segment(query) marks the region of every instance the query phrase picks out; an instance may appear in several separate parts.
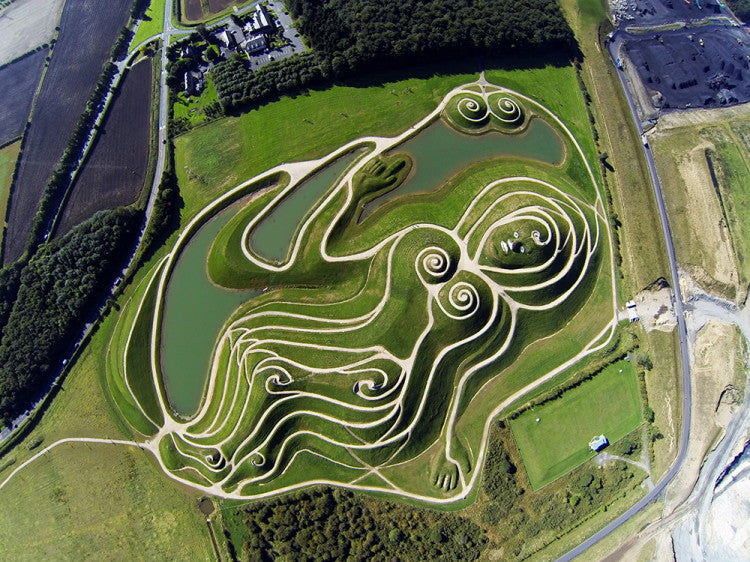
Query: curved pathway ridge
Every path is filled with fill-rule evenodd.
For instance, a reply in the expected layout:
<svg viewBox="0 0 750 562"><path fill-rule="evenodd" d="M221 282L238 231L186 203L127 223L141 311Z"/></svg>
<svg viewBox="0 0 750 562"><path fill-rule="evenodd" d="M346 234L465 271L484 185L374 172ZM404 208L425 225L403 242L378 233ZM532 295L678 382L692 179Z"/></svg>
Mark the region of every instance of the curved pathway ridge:
<svg viewBox="0 0 750 562"><path fill-rule="evenodd" d="M482 74L478 81L451 90L434 111L397 137L362 137L315 161L283 164L246 181L210 203L182 230L171 253L154 270L144 294L155 292L150 351L151 376L164 423L156 423L128 381L127 351L136 322L130 327L122 359L126 393L158 429L156 436L141 443L123 442L151 451L167 475L189 486L225 498L262 498L317 483L396 494L436 505L466 498L479 478L493 418L509 406L610 342L617 325L616 279L610 233L599 186L582 148L561 119L527 96L488 83ZM363 292L349 301L329 304L287 300L284 292L274 292L236 311L218 338L202 406L193 419L184 420L172 412L161 380L160 335L165 293L179 254L202 224L230 203L281 176L285 181L255 199L260 209L242 228L237 254L249 268L274 275L295 274L313 250L328 266L371 269ZM341 225L360 202L357 179L408 139L441 117L461 128L496 129L510 133L523 131L531 119L543 119L554 125L567 147L566 160L580 159L587 172L586 185L576 185L560 167L544 172L544 179L523 174L500 177L472 190L454 218L394 225L368 225L383 234L339 244ZM465 427L474 414L474 399L506 375L530 340L519 344L518 323L549 310L563 310L556 326L548 322L536 330L544 340L563 341L568 323L589 303L587 277L605 272L607 292L606 304L579 349L561 351L558 365L485 407L482 431ZM291 192L317 171L361 146L369 148L311 211L296 232L288 258L279 264L256 253L249 242L254 228ZM408 314L409 329L393 338L394 323ZM405 477L415 465L425 474L426 482ZM134 317L153 314L142 297Z"/></svg>

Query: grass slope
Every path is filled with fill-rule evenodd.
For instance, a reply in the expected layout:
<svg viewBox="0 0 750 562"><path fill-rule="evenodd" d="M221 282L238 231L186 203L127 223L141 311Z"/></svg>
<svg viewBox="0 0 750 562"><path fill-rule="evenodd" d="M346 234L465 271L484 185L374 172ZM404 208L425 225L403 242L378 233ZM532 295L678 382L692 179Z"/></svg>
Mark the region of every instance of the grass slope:
<svg viewBox="0 0 750 562"><path fill-rule="evenodd" d="M118 558L127 553L128 559L211 559L212 549L204 520L197 508L198 494L167 480L150 454L131 447L100 444L63 444L23 469L0 492L0 542L4 558L18 560L43 557L57 559L88 559L101 557L103 551ZM102 323L64 381L62 389L31 433L0 459L0 481L31 456L59 439L73 437L88 437L141 440L121 420L115 409L105 376L108 345L116 326L117 314L110 314ZM125 302L138 290L139 282L151 267L144 267L134 283L126 288L121 303Z"/></svg>
<svg viewBox="0 0 750 562"><path fill-rule="evenodd" d="M623 360L609 366L592 379L564 393L560 398L528 411L509 423L521 453L532 487L537 489L559 478L592 456L588 443L593 436L604 433L610 442L615 442L629 433L641 423L641 410L636 378L631 363Z"/></svg>
<svg viewBox="0 0 750 562"><path fill-rule="evenodd" d="M166 0L151 0L148 8L139 26L131 43L130 52L137 46L148 38L161 33L163 29L164 20L165 4Z"/></svg>
<svg viewBox="0 0 750 562"><path fill-rule="evenodd" d="M0 232L0 245L5 231L4 227L7 207L10 197L10 191L13 173L20 150L20 140L0 149L0 217L3 222Z"/></svg>
<svg viewBox="0 0 750 562"><path fill-rule="evenodd" d="M187 210L196 209L240 182L280 163L321 157L345 143L365 135L396 135L432 111L446 93L455 87L476 78L476 74L463 73L459 74L436 74L425 77L385 82L381 85L363 87L335 86L325 91L315 91L292 98L286 97L277 102L235 117L228 117L197 128L175 139L175 166Z"/></svg>

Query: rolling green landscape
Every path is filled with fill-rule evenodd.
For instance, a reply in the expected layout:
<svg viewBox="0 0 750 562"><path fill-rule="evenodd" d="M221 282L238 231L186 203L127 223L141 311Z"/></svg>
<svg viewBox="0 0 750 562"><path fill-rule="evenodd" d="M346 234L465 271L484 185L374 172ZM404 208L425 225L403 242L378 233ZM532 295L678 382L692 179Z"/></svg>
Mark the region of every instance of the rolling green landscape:
<svg viewBox="0 0 750 562"><path fill-rule="evenodd" d="M367 140L342 147L325 160L302 167L289 165L236 186L203 209L184 229L164 266L146 287L128 328L121 330L114 353L122 356L126 413L138 408L157 428L171 416L180 424L178 432L160 430L150 445L176 479L200 487L218 483L228 498L261 497L315 483L338 483L354 489L381 491L431 503L449 503L468 496L478 475L492 416L572 363L605 346L615 327L603 312L612 306L611 250L596 177L576 139L560 120L532 99L480 80L455 90L418 125L397 137ZM169 398L186 383L171 362L159 361L161 368L151 373L157 393L144 393L145 347L158 359L160 334L174 330L162 320L163 296L177 274L173 266L201 224L231 202L254 192L259 194L221 230L207 258L211 279L232 288L266 292L233 311L218 334L208 331L206 339L216 341L208 380L192 377L192 393L204 394L197 412ZM464 150L452 149L448 168L415 190L409 190L409 168L420 170L444 148L444 141L419 148L402 142L441 118L461 130L471 129ZM537 155L531 145L517 152L532 124L549 127L551 143L560 143L566 158ZM404 194L381 203L364 219L356 209L387 192L399 193ZM506 149L475 153L471 147L505 135ZM510 374L534 357L555 358L519 377ZM280 214L299 192L312 194L296 212ZM266 239L288 240L277 250L263 249ZM409 336L400 329L406 318L419 330ZM360 146L366 149L345 160L338 157ZM325 169L308 185L302 181L320 167ZM552 316L569 328L550 330ZM504 391L485 393L485 386Z"/></svg>
<svg viewBox="0 0 750 562"><path fill-rule="evenodd" d="M159 77L178 61L176 50L162 69L159 50L154 56L152 152L158 149L165 163L145 237L123 277L92 225L84 224L58 246L46 245L0 288L19 292L18 302L42 308L45 285L54 281L73 246L96 247L86 255L117 278L70 268L68 285L56 284L52 297L81 288L74 304L57 297L61 325L86 295L102 296L102 310L91 332L61 367L62 375L49 397L0 452L0 542L7 557L94 558L103 552L162 559L498 559L555 558L644 495L651 468L641 435L652 431L642 365L631 365L625 354L647 354L652 336L617 321L633 264L621 265L620 230L603 151L599 103L568 26L557 3L534 0L522 6L461 2L430 5L352 2L326 18L329 2L290 0L286 4L311 51L245 75L211 72L200 96L172 90L168 108L159 107ZM119 236L135 236L149 193L145 188L138 204L95 217ZM165 31L164 12L174 0L151 0L130 46ZM596 27L604 15L598 2L579 1L574 32ZM597 464L587 442L603 432L615 459ZM737 186L732 156L723 149L716 168L727 185ZM12 174L18 143L0 151L0 184ZM650 240L656 224L636 226ZM56 326L45 316L45 334ZM741 191L729 203L741 207Z"/></svg>

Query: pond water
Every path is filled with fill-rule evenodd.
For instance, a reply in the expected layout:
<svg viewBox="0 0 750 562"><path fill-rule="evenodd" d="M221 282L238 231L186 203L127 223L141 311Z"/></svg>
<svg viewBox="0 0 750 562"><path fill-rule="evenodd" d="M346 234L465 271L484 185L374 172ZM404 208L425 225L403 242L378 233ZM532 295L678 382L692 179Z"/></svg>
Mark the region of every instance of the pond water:
<svg viewBox="0 0 750 562"><path fill-rule="evenodd" d="M216 340L224 323L238 306L259 293L255 291L235 291L221 288L210 281L207 269L207 259L212 243L218 234L240 208L241 203L237 203L207 222L191 239L177 260L168 285L163 313L161 343L161 363L167 397L174 411L184 416L194 415L200 404Z"/></svg>
<svg viewBox="0 0 750 562"><path fill-rule="evenodd" d="M262 219L249 235L250 244L254 252L268 260L280 262L284 261L288 254L297 228L316 202L332 187L334 183L362 151L355 151L339 159L296 187Z"/></svg>
<svg viewBox="0 0 750 562"><path fill-rule="evenodd" d="M360 218L360 222L385 203L403 195L434 190L443 184L467 165L494 157L505 156L527 158L551 164L559 164L564 156L563 143L550 125L540 119L532 119L527 130L521 134L505 134L494 132L477 135L462 134L440 120L431 125L416 136L395 148L393 152L406 152L413 158L414 168L409 178L401 186L374 199L365 205Z"/></svg>
<svg viewBox="0 0 750 562"><path fill-rule="evenodd" d="M180 415L189 416L195 413L200 405L216 340L224 323L238 306L259 293L227 290L211 283L207 271L207 259L213 240L239 209L242 203L236 203L212 219L193 236L178 259L169 281L162 324L161 361L165 387L172 408ZM471 163L498 156L509 156L533 159L551 164L559 164L564 154L562 142L553 129L541 119L533 119L525 133L518 135L492 133L476 136L464 135L438 121L410 140L396 148L394 152L408 152L414 160L414 169L408 180L400 187L371 201L363 211L362 220L386 202L402 195L433 190ZM283 261L287 256L295 233L301 221L362 151L355 151L339 159L298 186L267 215L250 234L252 249L269 260Z"/></svg>

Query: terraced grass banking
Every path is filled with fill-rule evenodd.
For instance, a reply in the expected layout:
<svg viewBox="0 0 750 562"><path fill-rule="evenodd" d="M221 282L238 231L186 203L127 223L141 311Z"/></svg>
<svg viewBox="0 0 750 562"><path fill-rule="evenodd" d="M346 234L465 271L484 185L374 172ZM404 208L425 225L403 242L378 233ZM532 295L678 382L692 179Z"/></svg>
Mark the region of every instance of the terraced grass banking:
<svg viewBox="0 0 750 562"><path fill-rule="evenodd" d="M559 398L527 411L509 423L521 454L532 488L538 489L566 474L595 454L590 449L588 443L596 435L604 434L613 443L628 434L642 423L640 402L636 377L630 361L623 360L610 365L593 378L566 392Z"/></svg>
<svg viewBox="0 0 750 562"><path fill-rule="evenodd" d="M332 484L358 490L390 494L429 504L450 504L470 497L481 472L492 417L588 356L606 347L616 328L612 250L602 196L592 162L592 147L582 98L554 96L565 81L577 92L571 68L514 72L496 71L480 76L433 76L368 88L338 88L282 101L245 116L211 124L177 140L177 163L188 221L162 267L152 270L150 285L125 308L110 346L110 383L126 417L154 437L144 443L172 478L208 493L234 499L266 497L314 484ZM206 383L194 389L202 396L197 411L180 409L172 398L175 388L188 383L162 354L161 333L169 329L165 306L192 306L164 298L182 270L176 265L202 225L230 206L233 214L204 255L217 290L261 291L231 313L218 333L205 333L214 346ZM280 210L309 192L313 194L291 221ZM437 127L449 129L453 150L425 135ZM546 146L537 153L525 137L541 129ZM450 161L440 176L424 175L436 160ZM289 241L265 255L268 236ZM532 94L536 78L541 98L557 108L553 113ZM492 82L507 78L519 91ZM282 163L316 157L310 162ZM196 318L195 330L206 329Z"/></svg>

